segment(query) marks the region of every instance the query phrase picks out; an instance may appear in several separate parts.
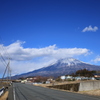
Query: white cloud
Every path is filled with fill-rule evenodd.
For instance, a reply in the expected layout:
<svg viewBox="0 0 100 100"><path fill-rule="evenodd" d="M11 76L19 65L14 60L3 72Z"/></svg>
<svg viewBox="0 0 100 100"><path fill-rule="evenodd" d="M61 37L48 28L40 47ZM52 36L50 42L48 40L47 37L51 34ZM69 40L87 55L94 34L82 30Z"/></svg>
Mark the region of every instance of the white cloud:
<svg viewBox="0 0 100 100"><path fill-rule="evenodd" d="M8 52L11 56L12 60L23 60L21 61L26 60L30 60L37 57L47 57L45 56L49 57L47 56L52 57L57 59L58 58L72 57L78 55L88 54L89 52L89 50L85 48L57 48L57 47L56 45L52 45L51 47L51 45L47 47L41 48L22 48L24 47L20 44L23 44L19 41L16 42L6 47Z"/></svg>
<svg viewBox="0 0 100 100"><path fill-rule="evenodd" d="M16 74L18 74L34 70L42 67L47 66L52 63L53 63L57 60L62 58L71 57L83 55L86 55L90 53L90 51L88 49L84 48L59 48L55 45L51 45L43 48L24 48L22 44L26 42L17 41L17 42L11 44L7 46L1 45L0 46L0 47L4 49L0 49L0 51L3 57L6 58L10 55L10 56L12 60L11 61L11 66L13 75ZM4 70L1 67L3 66L0 66L0 69ZM4 51L6 48L7 52ZM9 55L7 55L8 53Z"/></svg>
<svg viewBox="0 0 100 100"><path fill-rule="evenodd" d="M94 63L100 62L100 56L98 56L93 60L91 61L94 62L96 62Z"/></svg>
<svg viewBox="0 0 100 100"><path fill-rule="evenodd" d="M85 32L89 31L96 32L98 29L97 25L96 27L95 25L93 29L91 25L89 27L85 27L82 31L83 32Z"/></svg>

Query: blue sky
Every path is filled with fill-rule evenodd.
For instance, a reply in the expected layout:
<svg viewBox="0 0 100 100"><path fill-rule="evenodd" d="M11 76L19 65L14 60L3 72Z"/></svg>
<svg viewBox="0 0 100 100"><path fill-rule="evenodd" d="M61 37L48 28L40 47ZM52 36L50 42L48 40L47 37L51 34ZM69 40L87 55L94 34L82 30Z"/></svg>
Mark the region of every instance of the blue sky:
<svg viewBox="0 0 100 100"><path fill-rule="evenodd" d="M26 72L40 68L48 65L61 58L69 57L73 57L83 61L89 63L97 65L100 65L100 39L99 41L100 35L100 0L1 0L0 3L0 36L3 40L0 40L1 48L1 53L6 59L5 53L2 49L2 48L6 49L12 59L11 63L12 73L13 74L19 74L25 72ZM1 64L0 63L1 74L5 67Z"/></svg>

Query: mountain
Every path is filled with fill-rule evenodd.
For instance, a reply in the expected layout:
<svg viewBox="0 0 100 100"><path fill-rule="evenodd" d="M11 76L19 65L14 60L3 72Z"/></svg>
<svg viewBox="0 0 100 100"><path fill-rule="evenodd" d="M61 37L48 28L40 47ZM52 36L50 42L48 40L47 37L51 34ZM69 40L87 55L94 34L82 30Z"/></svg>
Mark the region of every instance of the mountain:
<svg viewBox="0 0 100 100"><path fill-rule="evenodd" d="M61 59L56 62L55 63L50 65L46 67L41 68L37 70L35 70L30 72L15 76L12 78L17 78L15 77L19 78L21 77L36 76L50 76L57 77L63 75L74 73L78 70L82 69L93 70L100 70L100 66L93 65L89 64L86 63L73 58L68 58L64 59Z"/></svg>

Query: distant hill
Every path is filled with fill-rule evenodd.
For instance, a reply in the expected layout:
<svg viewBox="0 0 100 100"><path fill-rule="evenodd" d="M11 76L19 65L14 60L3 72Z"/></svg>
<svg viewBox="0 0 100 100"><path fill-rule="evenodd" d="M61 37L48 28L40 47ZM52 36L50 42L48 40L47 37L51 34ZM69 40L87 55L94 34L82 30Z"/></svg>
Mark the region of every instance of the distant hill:
<svg viewBox="0 0 100 100"><path fill-rule="evenodd" d="M74 73L78 70L82 69L93 70L100 70L100 66L93 65L89 64L86 63L73 58L67 58L65 59L61 59L56 62L55 63L50 65L46 67L41 68L37 70L36 70L26 73L20 75L16 75L12 77L13 79L22 77L37 76L50 76L57 77L63 75Z"/></svg>

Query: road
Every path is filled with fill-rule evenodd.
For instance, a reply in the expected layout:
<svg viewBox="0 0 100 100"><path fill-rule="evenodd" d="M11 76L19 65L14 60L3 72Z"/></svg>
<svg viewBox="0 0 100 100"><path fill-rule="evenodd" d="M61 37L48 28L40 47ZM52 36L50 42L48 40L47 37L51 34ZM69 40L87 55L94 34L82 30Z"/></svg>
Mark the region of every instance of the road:
<svg viewBox="0 0 100 100"><path fill-rule="evenodd" d="M31 85L24 84L18 83L14 83L13 86L13 91L11 87L9 95L8 98L8 100L100 100L100 97L91 96L87 95L77 94L79 93L74 93L63 91L56 90L47 88L40 87ZM13 95L13 96L10 95L14 94Z"/></svg>

